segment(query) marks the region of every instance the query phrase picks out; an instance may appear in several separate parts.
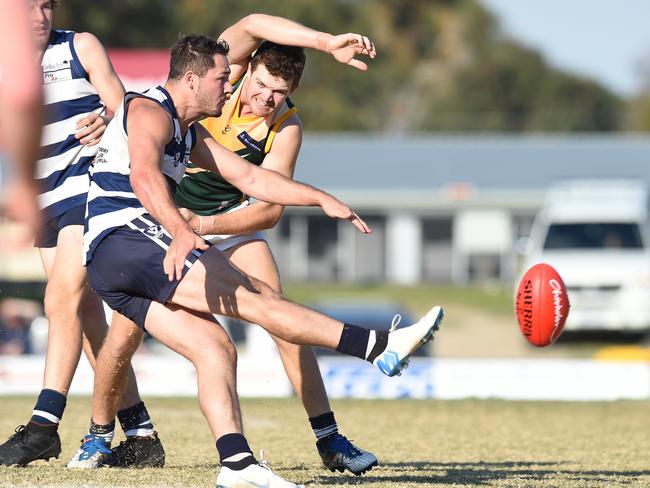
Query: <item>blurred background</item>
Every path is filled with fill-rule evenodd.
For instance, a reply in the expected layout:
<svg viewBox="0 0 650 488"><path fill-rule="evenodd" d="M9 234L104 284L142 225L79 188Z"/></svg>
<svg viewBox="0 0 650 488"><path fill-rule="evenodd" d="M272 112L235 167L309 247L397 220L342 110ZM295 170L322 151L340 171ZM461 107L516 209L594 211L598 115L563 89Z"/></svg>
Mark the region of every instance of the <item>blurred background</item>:
<svg viewBox="0 0 650 488"><path fill-rule="evenodd" d="M334 62L324 53L310 52L300 88L293 97L306 132L295 178L329 190L350 205L374 228L372 236L359 235L349 223L332 221L313 209L287 208L279 227L267 233L289 297L349 322L388 327L396 313L405 325L437 302L445 307L447 317L435 343L396 386L375 377L371 369L323 354L320 362L329 391L336 396L440 397L493 396L508 398L637 398L650 396L650 239L647 210L650 169L650 32L645 24L650 8L644 0L511 1L507 0L290 0L263 1L139 0L99 3L65 0L55 14L55 27L95 33L104 44L127 89L139 90L163 81L168 67L168 50L180 33L200 32L215 36L246 14L258 12L280 15L330 33L359 32L371 37L379 54L365 74ZM1 222L0 293L0 391L38 391L48 328L42 312L43 277L37 252L19 245L21 228ZM523 271L540 260L554 265L565 279L573 309L559 343L544 349L532 348L519 333L513 309L514 288ZM278 373L260 372L259 357L275 354L271 340L256 328L225 320L240 349L240 388L253 395L290 394L278 362ZM16 368L7 355L34 355L33 376L6 380ZM147 339L135 366L148 368L145 356L164 352L162 347ZM566 380L560 387L543 383L549 371ZM88 367L74 381L84 391Z"/></svg>

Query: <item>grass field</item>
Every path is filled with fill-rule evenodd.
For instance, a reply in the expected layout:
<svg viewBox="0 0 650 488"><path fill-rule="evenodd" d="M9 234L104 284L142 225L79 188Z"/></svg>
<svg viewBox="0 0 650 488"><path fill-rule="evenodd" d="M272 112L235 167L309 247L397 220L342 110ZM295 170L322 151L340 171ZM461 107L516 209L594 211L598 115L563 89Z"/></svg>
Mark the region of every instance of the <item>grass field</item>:
<svg viewBox="0 0 650 488"><path fill-rule="evenodd" d="M378 455L381 466L360 478L329 472L321 467L305 415L296 400L257 400L243 401L246 433L256 454L262 447L270 464L285 477L314 487L361 486L374 488L475 486L484 487L650 487L650 437L648 433L650 402L633 401L586 403L515 402L470 400L459 401L338 401L333 404L342 431L364 448L370 449ZM193 398L148 399L148 406L167 452L167 463L165 469L73 471L64 467L86 429L90 406L89 398L72 397L60 430L64 446L60 460L24 468L0 468L0 486L39 486L140 487L144 486L209 487L214 485L218 464L214 444ZM7 435L30 411L34 402L32 397L2 397L0 405L0 432Z"/></svg>

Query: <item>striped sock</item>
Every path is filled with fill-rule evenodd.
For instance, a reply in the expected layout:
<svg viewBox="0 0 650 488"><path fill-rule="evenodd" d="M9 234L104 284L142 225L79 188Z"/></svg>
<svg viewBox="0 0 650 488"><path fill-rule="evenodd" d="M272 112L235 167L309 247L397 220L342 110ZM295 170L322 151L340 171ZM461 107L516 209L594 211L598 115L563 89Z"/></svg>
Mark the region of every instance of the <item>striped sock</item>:
<svg viewBox="0 0 650 488"><path fill-rule="evenodd" d="M115 421L104 425L100 424L96 424L91 418L90 422L90 426L89 433L96 437L102 438L107 446L111 445L114 435L115 425Z"/></svg>
<svg viewBox="0 0 650 488"><path fill-rule="evenodd" d="M49 426L58 425L62 417L66 404L66 397L61 393L57 391L49 389L42 389L39 395L30 420L30 423L43 426Z"/></svg>
<svg viewBox="0 0 650 488"><path fill-rule="evenodd" d="M148 436L154 434L153 424L143 401L133 406L116 412L122 429L127 437L140 436Z"/></svg>
<svg viewBox="0 0 650 488"><path fill-rule="evenodd" d="M318 441L319 440L338 433L338 427L333 412L329 412L315 417L310 417L309 420L313 431Z"/></svg>

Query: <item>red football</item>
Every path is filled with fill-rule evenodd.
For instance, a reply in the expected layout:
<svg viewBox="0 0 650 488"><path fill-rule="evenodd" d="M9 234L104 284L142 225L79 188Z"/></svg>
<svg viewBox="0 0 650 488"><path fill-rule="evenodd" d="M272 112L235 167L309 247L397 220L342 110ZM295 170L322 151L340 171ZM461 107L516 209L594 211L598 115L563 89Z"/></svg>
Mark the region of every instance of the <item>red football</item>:
<svg viewBox="0 0 650 488"><path fill-rule="evenodd" d="M533 265L524 275L518 286L515 303L517 318L521 332L531 344L540 347L546 346L556 341L563 329L569 310L569 303L565 286L557 271L551 266L544 263Z"/></svg>

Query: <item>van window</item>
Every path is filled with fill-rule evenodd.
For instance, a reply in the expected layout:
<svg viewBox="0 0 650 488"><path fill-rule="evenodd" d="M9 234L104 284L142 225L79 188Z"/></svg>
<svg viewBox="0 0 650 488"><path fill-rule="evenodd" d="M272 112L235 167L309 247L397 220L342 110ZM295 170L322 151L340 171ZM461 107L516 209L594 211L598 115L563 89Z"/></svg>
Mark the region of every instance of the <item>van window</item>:
<svg viewBox="0 0 650 488"><path fill-rule="evenodd" d="M643 247L640 231L638 225L634 223L568 223L566 224L550 224L544 244L544 249L639 249Z"/></svg>

